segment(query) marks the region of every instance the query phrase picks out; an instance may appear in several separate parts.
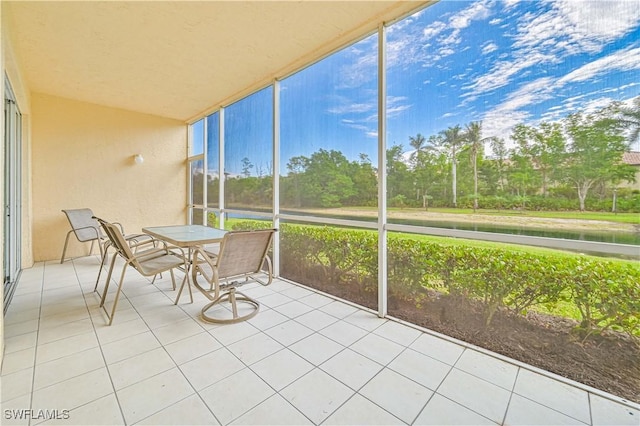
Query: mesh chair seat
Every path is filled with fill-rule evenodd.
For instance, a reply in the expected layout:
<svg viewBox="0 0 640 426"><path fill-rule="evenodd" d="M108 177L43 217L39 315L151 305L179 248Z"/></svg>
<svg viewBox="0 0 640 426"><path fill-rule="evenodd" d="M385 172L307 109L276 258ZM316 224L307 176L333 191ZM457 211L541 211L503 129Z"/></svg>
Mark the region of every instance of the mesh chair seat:
<svg viewBox="0 0 640 426"><path fill-rule="evenodd" d="M106 261L106 252L111 243L102 231L99 223L94 217L92 210L88 208L82 208L80 209L66 209L62 210L65 214L71 226L71 230L67 233L62 254L60 263L64 263L66 251L71 234L73 233L79 242L91 242L89 253L93 252L93 245L97 240L100 251L102 262ZM145 234L133 234L125 235L124 230L121 224L114 222L119 228L121 233L129 244L135 244L150 239L150 236Z"/></svg>
<svg viewBox="0 0 640 426"><path fill-rule="evenodd" d="M177 267L187 272L187 260L183 250L177 247L170 249L165 242L151 238L138 244L135 248L151 245L154 247L134 252L116 225L97 218L112 246L119 256L114 255L110 265L106 283L101 299L100 304L108 318L108 325L112 325L118 302L124 283L125 274L128 267L134 268L143 276L154 276L166 271L170 272L174 290L176 288L174 271ZM117 256L122 257L125 261L121 274L111 313L108 312L104 306L114 266ZM183 284L187 277L185 272ZM172 250L177 250L177 253Z"/></svg>
<svg viewBox="0 0 640 426"><path fill-rule="evenodd" d="M273 279L271 262L268 253L276 229L267 229L249 231L233 231L226 233L220 245L219 250L215 255L201 247L195 249L192 258L191 275L194 286L204 294L211 302L204 306L201 312L202 319L207 322L227 324L247 320L258 314L260 303L237 290L241 286L251 281L264 285L269 285ZM182 284L175 303L177 304L185 283L191 284L187 281ZM207 283L202 285L197 281L200 279ZM242 314L239 308L239 303L243 305ZM261 268L266 264L266 271ZM266 281L262 278L266 273Z"/></svg>

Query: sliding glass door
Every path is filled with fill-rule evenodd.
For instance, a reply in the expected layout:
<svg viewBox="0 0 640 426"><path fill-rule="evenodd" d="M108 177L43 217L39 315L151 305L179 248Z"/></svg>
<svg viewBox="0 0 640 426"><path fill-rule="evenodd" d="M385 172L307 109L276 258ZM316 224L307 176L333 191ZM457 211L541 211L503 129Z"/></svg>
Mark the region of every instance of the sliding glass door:
<svg viewBox="0 0 640 426"><path fill-rule="evenodd" d="M21 231L21 116L8 80L5 77L4 120L5 124L4 141L4 197L3 246L4 260L3 264L4 280L3 290L4 294L4 308L5 312L11 300L20 271L21 259L21 243L20 239Z"/></svg>

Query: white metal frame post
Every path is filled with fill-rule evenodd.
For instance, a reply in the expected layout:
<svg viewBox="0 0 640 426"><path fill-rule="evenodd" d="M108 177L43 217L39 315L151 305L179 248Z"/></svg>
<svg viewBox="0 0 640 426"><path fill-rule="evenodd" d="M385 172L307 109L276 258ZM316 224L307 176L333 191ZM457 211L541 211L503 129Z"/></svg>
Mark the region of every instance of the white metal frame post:
<svg viewBox="0 0 640 426"><path fill-rule="evenodd" d="M225 216L224 207L225 209L224 198L225 177L224 168L224 112L225 110L223 106L219 110L219 210L220 208L219 226L221 229L225 229Z"/></svg>
<svg viewBox="0 0 640 426"><path fill-rule="evenodd" d="M207 162L208 154L208 121L207 117L203 117L203 154L202 152L203 160L203 176L202 189L203 197L202 195L203 215L202 222L201 224L206 226L208 223L208 160Z"/></svg>
<svg viewBox="0 0 640 426"><path fill-rule="evenodd" d="M280 229L280 192L279 188L280 178L279 174L280 166L280 87L280 82L276 79L273 84L273 172L273 225L275 229ZM280 233L278 232L273 241L273 260L272 264L274 276L278 277L280 275L279 271L280 259Z"/></svg>
<svg viewBox="0 0 640 426"><path fill-rule="evenodd" d="M386 41L386 29L383 23L378 26L378 316L382 318L387 315L387 289L388 285L387 268L387 182L386 159L386 57L385 53Z"/></svg>

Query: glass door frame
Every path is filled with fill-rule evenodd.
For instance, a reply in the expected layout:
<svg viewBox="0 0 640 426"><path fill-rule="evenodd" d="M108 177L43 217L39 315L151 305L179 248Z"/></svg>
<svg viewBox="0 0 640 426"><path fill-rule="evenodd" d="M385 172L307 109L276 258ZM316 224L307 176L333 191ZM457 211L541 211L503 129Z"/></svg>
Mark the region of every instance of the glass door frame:
<svg viewBox="0 0 640 426"><path fill-rule="evenodd" d="M4 313L6 313L17 284L21 270L21 230L22 226L21 215L22 181L21 175L22 167L22 116L16 102L8 77L5 74L4 125L4 188L3 204L4 208L3 229L3 270L4 282L3 286L4 298Z"/></svg>

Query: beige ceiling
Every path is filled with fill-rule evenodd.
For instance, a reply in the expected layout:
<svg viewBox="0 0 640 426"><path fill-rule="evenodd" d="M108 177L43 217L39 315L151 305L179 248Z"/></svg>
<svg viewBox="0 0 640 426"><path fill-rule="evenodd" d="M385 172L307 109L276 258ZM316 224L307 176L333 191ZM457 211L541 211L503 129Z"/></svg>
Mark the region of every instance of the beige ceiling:
<svg viewBox="0 0 640 426"><path fill-rule="evenodd" d="M419 8L425 1L249 1L186 1L16 2L2 1L2 13L7 15L12 40L29 88L36 92L183 120L190 120L262 87L276 77L281 77L356 39L374 31L380 22L386 22Z"/></svg>

